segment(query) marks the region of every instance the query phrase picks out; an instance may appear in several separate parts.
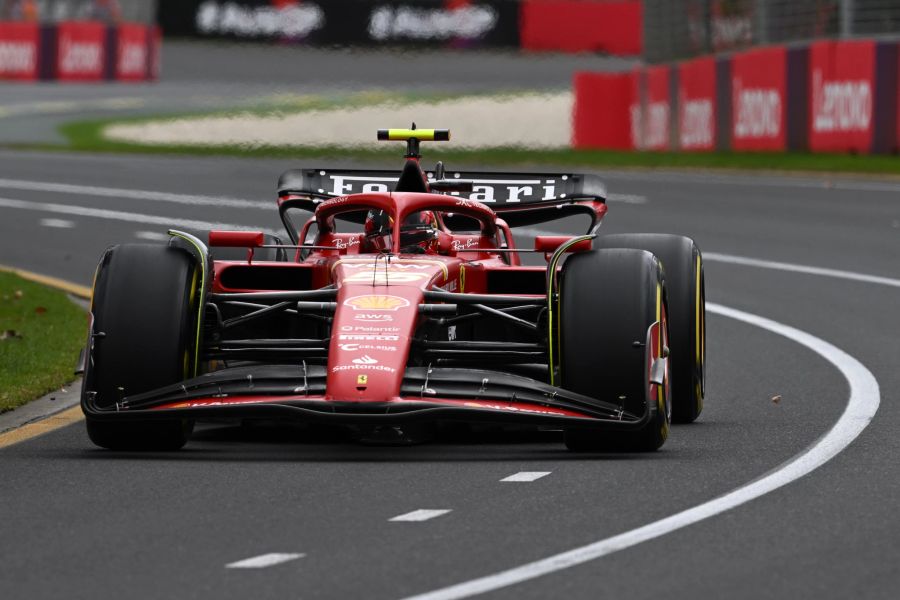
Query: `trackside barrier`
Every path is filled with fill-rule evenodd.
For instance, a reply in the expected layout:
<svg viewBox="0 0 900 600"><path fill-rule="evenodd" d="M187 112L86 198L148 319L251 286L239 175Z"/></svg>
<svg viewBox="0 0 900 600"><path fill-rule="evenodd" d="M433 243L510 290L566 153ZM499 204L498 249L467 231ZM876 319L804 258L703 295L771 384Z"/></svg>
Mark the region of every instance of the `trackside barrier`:
<svg viewBox="0 0 900 600"><path fill-rule="evenodd" d="M298 44L313 46L393 46L423 48L519 48L530 51L575 52L600 52L610 54L636 56L641 54L643 43L643 0L302 0L160 0L159 18L165 34L173 36Z"/></svg>
<svg viewBox="0 0 900 600"><path fill-rule="evenodd" d="M595 130L599 121L591 115L592 105L617 114L604 116L605 121L640 123L631 149L694 151L728 150L766 152L799 151L867 153L897 153L900 136L900 51L895 41L850 40L846 41L821 41L802 46L777 46L757 48L727 56L697 58L670 67L666 65L646 67L633 76L638 89L620 91L620 85L606 91L575 83L574 139L578 148L623 148L616 140ZM621 98L604 98L600 106L597 99L605 95L622 94ZM584 74L576 74L575 82L585 81Z"/></svg>
<svg viewBox="0 0 900 600"><path fill-rule="evenodd" d="M578 73L574 80L575 91L574 120L582 125L574 128L572 143L575 148L588 148L597 147L621 150L634 149L636 136L632 131L635 127L639 128L639 124L631 122L630 116L633 107L637 113L638 104L636 78L636 73Z"/></svg>
<svg viewBox="0 0 900 600"><path fill-rule="evenodd" d="M521 48L532 51L597 52L618 55L639 55L642 50L642 10L643 0L608 0L600 3L595 0L523 0L521 4L520 23Z"/></svg>
<svg viewBox="0 0 900 600"><path fill-rule="evenodd" d="M132 23L125 23L113 26L91 21L72 21L49 25L15 22L0 22L0 80L21 81L54 80L68 82L137 81L157 80L159 71L160 33L158 27Z"/></svg>

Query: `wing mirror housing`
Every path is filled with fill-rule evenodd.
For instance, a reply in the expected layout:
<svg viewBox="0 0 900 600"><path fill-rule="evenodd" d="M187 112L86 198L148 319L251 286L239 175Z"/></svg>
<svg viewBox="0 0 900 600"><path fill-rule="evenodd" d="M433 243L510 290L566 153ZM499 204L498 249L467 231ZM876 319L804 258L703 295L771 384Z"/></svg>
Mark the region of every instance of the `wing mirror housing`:
<svg viewBox="0 0 900 600"><path fill-rule="evenodd" d="M554 252L561 246L578 236L535 236L534 247L535 251L550 254ZM592 239L586 239L577 243L566 249L567 252L586 252L592 249Z"/></svg>

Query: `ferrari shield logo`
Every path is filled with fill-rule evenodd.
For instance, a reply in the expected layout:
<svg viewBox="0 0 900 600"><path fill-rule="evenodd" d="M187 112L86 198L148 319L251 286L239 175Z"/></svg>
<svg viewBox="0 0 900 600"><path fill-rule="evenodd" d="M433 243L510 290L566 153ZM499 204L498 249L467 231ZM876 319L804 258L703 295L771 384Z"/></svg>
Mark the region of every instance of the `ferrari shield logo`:
<svg viewBox="0 0 900 600"><path fill-rule="evenodd" d="M368 380L368 376L364 374L357 376L357 385L367 385Z"/></svg>

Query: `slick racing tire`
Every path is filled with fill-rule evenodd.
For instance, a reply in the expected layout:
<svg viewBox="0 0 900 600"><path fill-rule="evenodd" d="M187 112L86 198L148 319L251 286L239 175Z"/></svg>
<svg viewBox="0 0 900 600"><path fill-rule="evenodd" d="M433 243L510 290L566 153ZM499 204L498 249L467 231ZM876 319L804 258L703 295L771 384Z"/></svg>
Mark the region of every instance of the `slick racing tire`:
<svg viewBox="0 0 900 600"><path fill-rule="evenodd" d="M642 415L649 410L650 420L641 429L608 431L570 428L565 431L565 443L570 450L585 452L647 452L657 450L668 437L671 411L668 377L659 385L650 383L651 367L656 359L662 358L667 337L666 292L662 269L657 258L649 252L629 249L605 249L570 256L562 268L559 303L560 383L564 389L619 405L628 413ZM655 343L650 343L649 334L651 326L658 321L660 325Z"/></svg>
<svg viewBox="0 0 900 600"><path fill-rule="evenodd" d="M702 410L705 392L706 336L705 317L705 285L701 252L692 239L683 236L664 234L616 234L596 238L594 248L629 248L649 251L658 257L662 263L665 274L670 321L669 325L670 343L670 374L672 381L672 421L678 423L690 423L697 419Z"/></svg>
<svg viewBox="0 0 900 600"><path fill-rule="evenodd" d="M86 369L83 402L97 409L110 409L122 398L179 382L187 377L193 368L197 333L196 310L200 281L200 271L192 255L181 249L167 246L130 244L109 248L102 258L96 275L92 305L93 327L89 347L93 344ZM176 450L187 442L194 424L186 420L108 420L88 414L86 418L87 432L92 442L101 447L116 450Z"/></svg>

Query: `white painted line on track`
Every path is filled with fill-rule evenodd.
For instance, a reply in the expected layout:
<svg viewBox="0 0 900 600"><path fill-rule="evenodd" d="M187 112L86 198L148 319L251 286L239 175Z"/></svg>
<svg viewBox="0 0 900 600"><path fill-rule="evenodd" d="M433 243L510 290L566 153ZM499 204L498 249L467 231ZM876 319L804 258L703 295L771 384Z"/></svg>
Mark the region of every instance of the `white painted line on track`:
<svg viewBox="0 0 900 600"><path fill-rule="evenodd" d="M135 231L135 237L139 239L150 241L165 241L169 240L171 236L170 236L165 233L153 231Z"/></svg>
<svg viewBox="0 0 900 600"><path fill-rule="evenodd" d="M271 210L276 207L274 195L271 201L254 201L243 199L225 197L171 193L154 191L54 183L9 179L0 179L0 189L9 189L27 191L36 191L76 195L157 201L199 206L211 206L233 208L258 209Z"/></svg>
<svg viewBox="0 0 900 600"><path fill-rule="evenodd" d="M870 371L856 359L829 343L808 333L772 320L717 304L707 303L708 312L731 318L766 330L789 339L812 350L837 368L849 383L850 394L847 406L835 425L810 447L773 471L722 496L644 526L565 552L503 571L433 591L410 597L403 600L455 600L474 596L510 586L585 563L659 537L715 516L744 504L782 487L808 474L834 457L852 443L874 418L880 403L880 391L877 381Z"/></svg>
<svg viewBox="0 0 900 600"><path fill-rule="evenodd" d="M808 274L890 286L895 287L900 287L900 279L896 279L847 271L791 263L763 260L727 254L711 252L703 252L702 256L705 261L726 263Z"/></svg>
<svg viewBox="0 0 900 600"><path fill-rule="evenodd" d="M75 227L75 223L71 220L67 220L51 218L44 218L39 221L40 225L47 227L56 228L61 228L66 229Z"/></svg>
<svg viewBox="0 0 900 600"><path fill-rule="evenodd" d="M306 556L302 553L270 553L230 563L224 566L225 568L234 569L256 569L269 567L295 560Z"/></svg>
<svg viewBox="0 0 900 600"><path fill-rule="evenodd" d="M228 224L219 222L195 220L176 217L164 217L130 212L62 204L34 202L5 198L0 198L0 207L37 211L68 215L120 221L196 230L218 229L235 230L260 230L268 233L272 230L245 225Z"/></svg>
<svg viewBox="0 0 900 600"><path fill-rule="evenodd" d="M529 472L519 472L499 480L502 482L532 482L551 474L551 472Z"/></svg>
<svg viewBox="0 0 900 600"><path fill-rule="evenodd" d="M394 522L419 522L429 520L446 514L452 511L449 509L420 509L394 517L388 520Z"/></svg>
<svg viewBox="0 0 900 600"><path fill-rule="evenodd" d="M648 202L648 198L642 195L610 193L606 199L606 201L633 204L645 204Z"/></svg>

